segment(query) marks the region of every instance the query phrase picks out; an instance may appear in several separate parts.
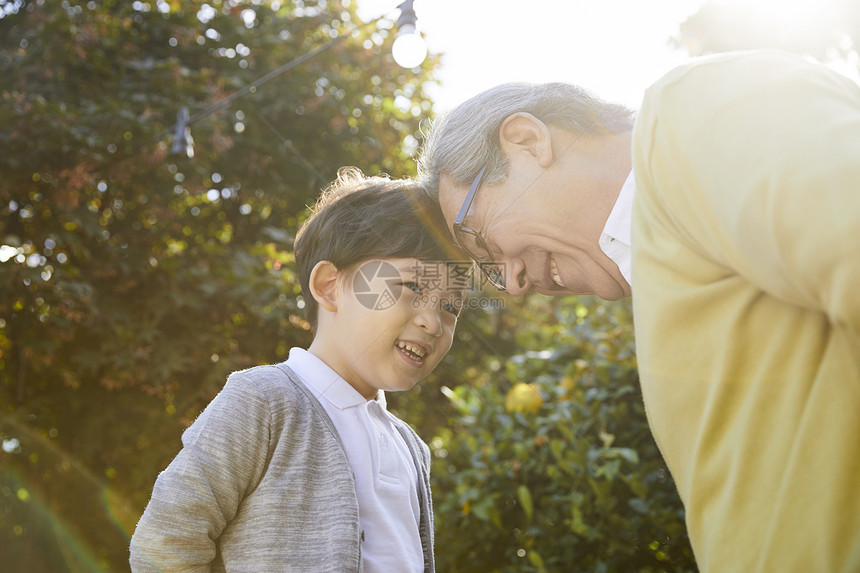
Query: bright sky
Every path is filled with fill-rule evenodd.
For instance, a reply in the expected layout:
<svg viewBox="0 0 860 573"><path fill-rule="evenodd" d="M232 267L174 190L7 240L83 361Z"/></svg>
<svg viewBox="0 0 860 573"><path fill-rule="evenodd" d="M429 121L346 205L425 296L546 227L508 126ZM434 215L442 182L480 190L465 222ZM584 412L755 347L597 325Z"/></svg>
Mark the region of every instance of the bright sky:
<svg viewBox="0 0 860 573"><path fill-rule="evenodd" d="M679 24L698 9L704 0L414 0L418 24L432 53L444 53L438 75L442 86L431 93L438 112L443 112L483 90L508 81L563 81L583 86L602 98L638 108L644 89L664 73L685 59L687 53L670 48L667 40L677 33ZM360 17L367 20L386 14L396 15L400 0L357 0Z"/></svg>

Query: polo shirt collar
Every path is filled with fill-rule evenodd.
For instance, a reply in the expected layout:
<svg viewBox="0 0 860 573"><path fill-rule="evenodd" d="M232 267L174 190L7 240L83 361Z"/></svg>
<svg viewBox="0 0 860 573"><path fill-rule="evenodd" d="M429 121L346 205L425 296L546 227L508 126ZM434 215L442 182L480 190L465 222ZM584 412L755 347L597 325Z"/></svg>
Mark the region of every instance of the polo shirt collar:
<svg viewBox="0 0 860 573"><path fill-rule="evenodd" d="M358 391L322 360L303 348L291 348L286 365L296 373L309 388L341 410L367 404L367 400ZM380 390L377 395L376 402L382 409L386 409L386 402L384 392Z"/></svg>
<svg viewBox="0 0 860 573"><path fill-rule="evenodd" d="M633 200L635 193L635 179L633 171L631 170L621 189L617 200L608 218L603 231L605 234L627 245L631 245L632 212Z"/></svg>

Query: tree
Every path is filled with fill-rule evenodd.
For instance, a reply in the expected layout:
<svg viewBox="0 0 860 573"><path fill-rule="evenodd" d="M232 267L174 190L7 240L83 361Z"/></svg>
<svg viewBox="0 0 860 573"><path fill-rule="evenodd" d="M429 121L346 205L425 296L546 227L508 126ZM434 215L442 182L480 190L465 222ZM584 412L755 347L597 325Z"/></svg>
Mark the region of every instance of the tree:
<svg viewBox="0 0 860 573"><path fill-rule="evenodd" d="M268 73L360 25L352 4L338 1L214 0L63 1L19 0L0 2L0 74L2 81L0 181L0 424L0 561L37 571L125 569L128 536L150 493L155 476L179 449L179 435L222 385L228 372L254 364L283 360L289 347L309 343L291 252L292 237L308 206L341 165L356 164L369 173L409 174L409 143L417 140L419 117L430 109L421 85L429 80L435 60L412 72L397 68L390 56L391 35L385 25L365 27L293 69L256 88L245 88ZM194 155L172 153L174 127L182 107L188 107ZM241 98L224 100L241 89Z"/></svg>

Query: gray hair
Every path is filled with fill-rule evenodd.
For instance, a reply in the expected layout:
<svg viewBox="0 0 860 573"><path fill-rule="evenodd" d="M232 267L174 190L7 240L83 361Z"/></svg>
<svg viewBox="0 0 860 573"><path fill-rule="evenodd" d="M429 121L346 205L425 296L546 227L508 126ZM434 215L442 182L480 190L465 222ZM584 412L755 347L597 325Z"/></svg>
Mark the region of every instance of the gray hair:
<svg viewBox="0 0 860 573"><path fill-rule="evenodd" d="M492 184L503 181L507 176L507 160L500 146L499 129L504 120L514 113L525 112L532 114L546 124L561 127L575 134L588 133L613 134L631 131L636 112L624 106L603 101L581 87L564 83L531 84L527 83L506 83L478 94L431 123L424 139L418 162L418 173L421 183L429 193L438 199L439 177L446 172L457 185L468 185L483 166L487 166L482 181Z"/></svg>

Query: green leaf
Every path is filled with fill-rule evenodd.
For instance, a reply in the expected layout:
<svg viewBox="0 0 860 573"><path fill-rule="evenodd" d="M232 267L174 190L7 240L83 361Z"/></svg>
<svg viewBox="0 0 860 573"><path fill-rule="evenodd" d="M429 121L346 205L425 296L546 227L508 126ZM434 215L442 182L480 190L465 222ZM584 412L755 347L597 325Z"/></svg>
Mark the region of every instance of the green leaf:
<svg viewBox="0 0 860 573"><path fill-rule="evenodd" d="M531 493L526 485L520 485L517 489L518 499L528 521L532 521L533 511L533 503Z"/></svg>

